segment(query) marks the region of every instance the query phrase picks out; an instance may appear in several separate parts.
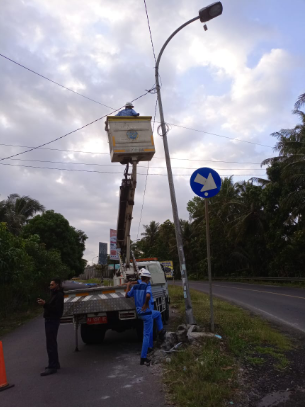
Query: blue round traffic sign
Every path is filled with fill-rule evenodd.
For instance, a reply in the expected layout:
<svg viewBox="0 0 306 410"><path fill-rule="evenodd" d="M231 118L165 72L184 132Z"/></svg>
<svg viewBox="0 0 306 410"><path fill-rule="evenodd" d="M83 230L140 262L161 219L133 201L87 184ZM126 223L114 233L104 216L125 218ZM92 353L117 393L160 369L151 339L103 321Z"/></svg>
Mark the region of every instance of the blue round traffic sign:
<svg viewBox="0 0 306 410"><path fill-rule="evenodd" d="M194 193L199 196L203 198L210 198L218 194L221 188L221 184L222 182L219 174L214 170L210 168L198 168L192 175L190 179L190 185Z"/></svg>

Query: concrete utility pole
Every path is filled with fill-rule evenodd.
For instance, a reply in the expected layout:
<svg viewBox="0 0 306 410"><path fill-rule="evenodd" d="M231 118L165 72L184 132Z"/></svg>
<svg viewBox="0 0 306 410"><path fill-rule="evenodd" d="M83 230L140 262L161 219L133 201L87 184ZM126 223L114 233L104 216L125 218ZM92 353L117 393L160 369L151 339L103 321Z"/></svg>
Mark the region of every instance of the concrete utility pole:
<svg viewBox="0 0 306 410"><path fill-rule="evenodd" d="M171 34L161 49L157 59L155 70L155 77L157 94L160 116L161 125L165 156L172 207L175 230L178 252L183 289L185 304L187 323L190 324L195 324L192 307L187 274L185 258L179 218L175 192L168 144L167 137L167 132L165 124L160 88L159 77L159 65L163 52L170 41L178 32L191 23L199 19L201 22L205 22L221 14L223 9L221 2L217 2L200 10L198 16L186 22Z"/></svg>

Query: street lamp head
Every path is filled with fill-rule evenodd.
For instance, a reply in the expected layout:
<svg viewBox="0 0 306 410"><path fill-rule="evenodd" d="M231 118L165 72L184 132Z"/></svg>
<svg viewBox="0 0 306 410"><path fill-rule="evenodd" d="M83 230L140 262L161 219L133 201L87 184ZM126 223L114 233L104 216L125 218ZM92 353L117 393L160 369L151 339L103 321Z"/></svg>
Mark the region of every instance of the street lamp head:
<svg viewBox="0 0 306 410"><path fill-rule="evenodd" d="M204 8L203 8L199 11L200 21L202 22L206 22L222 14L223 8L222 3L220 2L216 2Z"/></svg>

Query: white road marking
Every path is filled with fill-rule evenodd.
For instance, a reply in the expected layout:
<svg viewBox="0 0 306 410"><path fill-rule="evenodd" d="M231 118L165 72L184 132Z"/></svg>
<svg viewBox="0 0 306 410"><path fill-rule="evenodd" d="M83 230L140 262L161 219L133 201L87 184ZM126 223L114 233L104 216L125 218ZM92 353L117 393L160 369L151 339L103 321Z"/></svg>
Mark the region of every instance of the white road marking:
<svg viewBox="0 0 306 410"><path fill-rule="evenodd" d="M230 286L226 286L218 285L214 284L213 286L226 288L235 289L251 291L253 292L266 293L283 296L296 298L305 299L304 297L289 295L279 293L264 291L257 290L246 288L242 288Z"/></svg>

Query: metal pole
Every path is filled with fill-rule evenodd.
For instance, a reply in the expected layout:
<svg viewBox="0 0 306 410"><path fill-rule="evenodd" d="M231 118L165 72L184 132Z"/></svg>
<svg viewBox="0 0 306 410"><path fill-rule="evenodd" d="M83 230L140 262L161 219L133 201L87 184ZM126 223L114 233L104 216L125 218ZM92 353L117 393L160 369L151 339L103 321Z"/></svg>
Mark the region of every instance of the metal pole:
<svg viewBox="0 0 306 410"><path fill-rule="evenodd" d="M181 231L175 192L172 171L167 138L167 133L165 125L159 80L159 65L161 57L166 46L176 33L189 24L199 19L199 16L190 20L182 25L175 31L171 35L163 45L158 56L155 69L155 78L161 125L167 170L170 193L176 237L178 252L180 267L182 282L185 303L185 307L187 322L189 324L195 324L195 320L193 314L187 274Z"/></svg>
<svg viewBox="0 0 306 410"><path fill-rule="evenodd" d="M207 252L208 272L209 284L210 304L210 318L211 332L214 332L214 319L213 304L212 283L211 266L210 245L210 239L209 224L208 203L208 199L206 198L204 199L205 203L205 212L206 228L206 232Z"/></svg>

